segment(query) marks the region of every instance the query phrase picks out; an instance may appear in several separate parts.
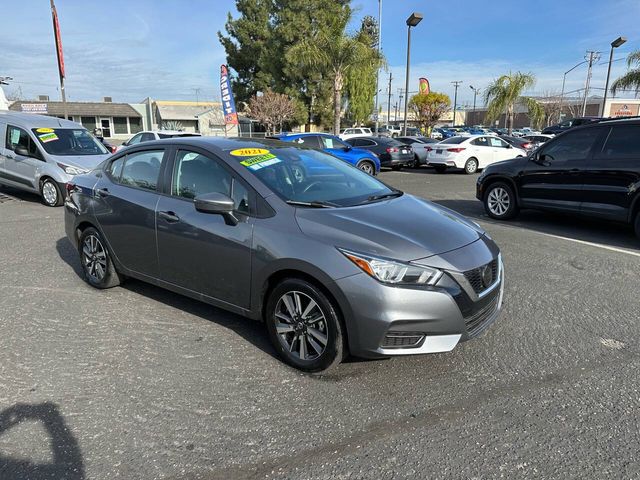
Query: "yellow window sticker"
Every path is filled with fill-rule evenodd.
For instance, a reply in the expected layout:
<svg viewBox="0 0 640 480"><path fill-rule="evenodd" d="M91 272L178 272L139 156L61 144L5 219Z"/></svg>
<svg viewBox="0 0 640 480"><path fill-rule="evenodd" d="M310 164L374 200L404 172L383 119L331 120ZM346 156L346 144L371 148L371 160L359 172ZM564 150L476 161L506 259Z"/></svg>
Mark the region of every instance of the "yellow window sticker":
<svg viewBox="0 0 640 480"><path fill-rule="evenodd" d="M252 170L257 170L261 168L276 164L280 162L281 160L271 153L268 153L263 155L257 156L253 158L241 161L240 164Z"/></svg>
<svg viewBox="0 0 640 480"><path fill-rule="evenodd" d="M58 140L58 136L54 133L44 133L46 134L41 134L38 136L40 140L44 143L46 143L52 141Z"/></svg>
<svg viewBox="0 0 640 480"><path fill-rule="evenodd" d="M269 154L269 150L257 148L243 148L239 149L231 150L230 154L234 156L255 156Z"/></svg>
<svg viewBox="0 0 640 480"><path fill-rule="evenodd" d="M54 133L54 129L48 128L39 128L35 131L38 133Z"/></svg>

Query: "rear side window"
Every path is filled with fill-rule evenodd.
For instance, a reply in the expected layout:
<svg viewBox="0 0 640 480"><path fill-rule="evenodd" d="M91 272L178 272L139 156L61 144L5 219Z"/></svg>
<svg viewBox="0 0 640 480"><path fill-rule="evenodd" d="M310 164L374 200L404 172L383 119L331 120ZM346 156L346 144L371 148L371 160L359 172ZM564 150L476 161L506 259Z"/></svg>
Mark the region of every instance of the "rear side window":
<svg viewBox="0 0 640 480"><path fill-rule="evenodd" d="M480 137L470 142L475 146L488 146L488 142L486 137Z"/></svg>
<svg viewBox="0 0 640 480"><path fill-rule="evenodd" d="M439 143L452 144L459 144L467 140L467 137L455 136L444 140Z"/></svg>
<svg viewBox="0 0 640 480"><path fill-rule="evenodd" d="M314 135L310 135L306 136L303 136L293 141L296 143L303 146L313 148L320 148L320 143L318 137Z"/></svg>
<svg viewBox="0 0 640 480"><path fill-rule="evenodd" d="M143 142L155 140L155 138L154 134L150 133L143 133L140 141Z"/></svg>
<svg viewBox="0 0 640 480"><path fill-rule="evenodd" d="M156 191L157 187L162 158L164 153L164 150L154 150L150 151L137 152L126 156L124 162L119 180L119 184ZM110 167L118 168L117 161L112 163ZM112 175L116 178L116 171L114 170Z"/></svg>
<svg viewBox="0 0 640 480"><path fill-rule="evenodd" d="M613 126L604 144L601 153L597 156L600 158L637 158L640 162L640 125L630 125L626 126Z"/></svg>
<svg viewBox="0 0 640 480"><path fill-rule="evenodd" d="M356 139L349 142L353 145L357 147L362 146L375 146L376 142L372 140L364 139Z"/></svg>
<svg viewBox="0 0 640 480"><path fill-rule="evenodd" d="M552 165L562 164L574 160L586 160L601 130L589 129L568 132L559 137L554 141L546 144L540 152L540 157L544 156L544 161Z"/></svg>

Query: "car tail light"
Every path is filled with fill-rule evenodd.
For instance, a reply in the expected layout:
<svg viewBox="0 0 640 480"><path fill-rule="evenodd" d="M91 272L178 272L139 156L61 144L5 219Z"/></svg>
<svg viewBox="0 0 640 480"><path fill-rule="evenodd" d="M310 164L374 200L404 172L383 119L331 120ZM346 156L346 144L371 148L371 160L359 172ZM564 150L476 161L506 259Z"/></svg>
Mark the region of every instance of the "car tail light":
<svg viewBox="0 0 640 480"><path fill-rule="evenodd" d="M74 190L75 192L76 187L75 183L71 182L67 182L65 186L65 187L67 194L71 194Z"/></svg>
<svg viewBox="0 0 640 480"><path fill-rule="evenodd" d="M454 148L448 148L447 151L455 153L458 153L463 151L466 149L463 147L458 147Z"/></svg>
<svg viewBox="0 0 640 480"><path fill-rule="evenodd" d="M426 151L429 152L433 150L433 148L431 147L425 147Z"/></svg>
<svg viewBox="0 0 640 480"><path fill-rule="evenodd" d="M110 146L110 150L112 154L115 153L116 153L117 149L117 147L115 146Z"/></svg>
<svg viewBox="0 0 640 480"><path fill-rule="evenodd" d="M527 149L531 148L532 146L532 144L530 143L523 143L521 146L522 148Z"/></svg>
<svg viewBox="0 0 640 480"><path fill-rule="evenodd" d="M386 150L387 153L394 153L398 152L398 148L396 147L388 147Z"/></svg>

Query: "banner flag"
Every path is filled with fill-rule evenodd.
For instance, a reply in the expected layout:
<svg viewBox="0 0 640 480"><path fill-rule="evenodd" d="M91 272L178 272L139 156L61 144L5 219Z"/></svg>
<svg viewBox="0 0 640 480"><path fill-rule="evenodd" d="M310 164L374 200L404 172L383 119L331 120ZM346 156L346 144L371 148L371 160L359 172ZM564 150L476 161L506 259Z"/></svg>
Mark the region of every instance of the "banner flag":
<svg viewBox="0 0 640 480"><path fill-rule="evenodd" d="M63 54L63 50L61 38L60 29L57 12L52 0L51 3L51 8L52 12L54 33L56 46L57 55L59 71L60 78L65 78L65 68Z"/></svg>
<svg viewBox="0 0 640 480"><path fill-rule="evenodd" d="M232 92L228 73L228 69L226 65L221 65L221 75L220 80L222 105L225 121L225 125L239 125L238 117L235 106L234 98Z"/></svg>
<svg viewBox="0 0 640 480"><path fill-rule="evenodd" d="M423 77L419 78L419 94L421 95L425 95L429 93L430 93L430 87L429 82L427 78Z"/></svg>

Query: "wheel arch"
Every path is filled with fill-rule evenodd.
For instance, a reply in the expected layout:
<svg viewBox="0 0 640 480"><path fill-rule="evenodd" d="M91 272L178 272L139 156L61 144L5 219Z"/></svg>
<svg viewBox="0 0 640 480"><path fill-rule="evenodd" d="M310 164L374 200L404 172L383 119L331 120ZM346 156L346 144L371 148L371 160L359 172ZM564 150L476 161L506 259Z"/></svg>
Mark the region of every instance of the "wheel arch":
<svg viewBox="0 0 640 480"><path fill-rule="evenodd" d="M515 195L516 203L519 207L520 203L519 193L515 181L509 177L496 175L488 178L485 182L483 189L483 196L482 200L485 200L489 189L493 184L501 182L505 183L511 187Z"/></svg>

